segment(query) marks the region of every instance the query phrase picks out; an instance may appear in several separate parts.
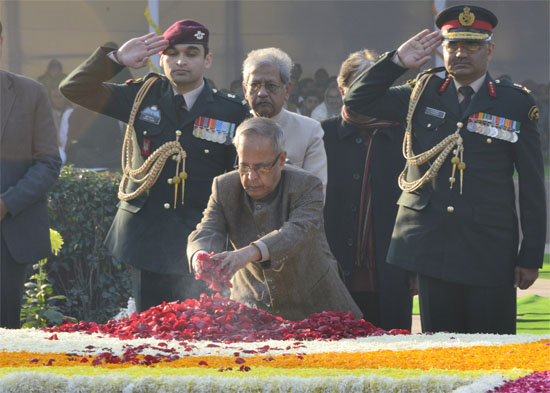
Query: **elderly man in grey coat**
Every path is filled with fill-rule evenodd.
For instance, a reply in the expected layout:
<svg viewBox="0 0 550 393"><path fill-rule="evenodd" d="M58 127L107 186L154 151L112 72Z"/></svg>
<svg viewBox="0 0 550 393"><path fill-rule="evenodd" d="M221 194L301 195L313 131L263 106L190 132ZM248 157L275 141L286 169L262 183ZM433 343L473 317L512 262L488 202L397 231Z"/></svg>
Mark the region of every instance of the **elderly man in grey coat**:
<svg viewBox="0 0 550 393"><path fill-rule="evenodd" d="M201 222L189 237L187 252L193 268L198 271L197 256L200 252L215 252L214 258L221 259L222 270L229 272L232 284L231 298L248 305L260 308L289 320L301 320L316 312L327 311L352 311L357 318L363 317L338 274L337 262L331 253L325 235L323 223L323 188L320 180L302 169L285 164L286 154L282 129L273 120L265 118L251 118L239 125L234 141L239 159L238 170L214 178L211 196ZM234 251L223 251L227 235L234 247Z"/></svg>

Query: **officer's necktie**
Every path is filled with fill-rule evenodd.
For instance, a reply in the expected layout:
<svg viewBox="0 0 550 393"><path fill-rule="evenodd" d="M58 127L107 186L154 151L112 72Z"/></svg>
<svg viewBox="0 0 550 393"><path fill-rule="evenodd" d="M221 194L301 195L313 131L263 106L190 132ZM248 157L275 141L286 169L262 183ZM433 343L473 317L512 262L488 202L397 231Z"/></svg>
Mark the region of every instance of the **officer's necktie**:
<svg viewBox="0 0 550 393"><path fill-rule="evenodd" d="M176 110L180 123L182 122L185 116L188 112L186 105L185 98L180 94L176 95L175 96L175 102Z"/></svg>
<svg viewBox="0 0 550 393"><path fill-rule="evenodd" d="M474 91L472 87L470 86L463 86L458 89L461 94L463 95L463 99L460 103L460 113L462 117L464 115L467 108L471 101L473 94L474 96Z"/></svg>

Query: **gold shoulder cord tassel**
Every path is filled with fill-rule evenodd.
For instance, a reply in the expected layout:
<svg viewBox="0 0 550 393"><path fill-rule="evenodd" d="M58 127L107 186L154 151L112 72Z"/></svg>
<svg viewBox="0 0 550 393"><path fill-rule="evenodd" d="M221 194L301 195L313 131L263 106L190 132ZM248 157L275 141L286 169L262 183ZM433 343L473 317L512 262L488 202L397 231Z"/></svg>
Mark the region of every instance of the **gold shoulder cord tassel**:
<svg viewBox="0 0 550 393"><path fill-rule="evenodd" d="M118 198L123 201L128 201L134 199L148 190L155 184L165 164L169 157L174 156L177 162L176 171L176 177L178 182L184 178L180 176L186 172L184 171L178 176L179 167L181 163L185 171L185 163L186 153L183 149L179 141L181 135L181 131L177 131L175 141L166 142L152 153L147 159L139 168L135 169L131 167L134 151L134 144L138 145L134 128L134 124L137 111L149 89L158 78L156 77L150 77L141 87L136 96L130 115L129 121L126 129L122 151L122 178L119 185ZM125 192L129 180L141 185L134 191L130 193ZM182 205L183 203L183 183L182 185ZM177 194L177 182L175 193ZM174 209L176 208L176 204L174 204Z"/></svg>
<svg viewBox="0 0 550 393"><path fill-rule="evenodd" d="M414 191L437 176L439 170L444 163L449 154L453 151L455 156L452 159L453 167L451 176L449 179L451 190L455 181L455 172L457 166L460 172L460 194L462 194L463 171L467 168L463 160L463 141L460 135L460 131L463 126L462 122L458 122L456 131L452 134L448 136L432 148L422 153L415 155L412 148L412 119L416 107L424 90L433 74L425 74L419 78L412 92L406 122L407 125L403 142L403 154L409 165L416 166L420 166L428 162L430 159L435 158L435 160L421 178L410 182L406 180L408 166L405 167L398 179L398 184L403 191L410 192Z"/></svg>
<svg viewBox="0 0 550 393"><path fill-rule="evenodd" d="M174 193L174 209L176 209L177 203L178 186L181 181L182 187L181 204L184 205L184 189L185 181L187 177L187 173L185 171L185 167L186 153L182 148L180 153L179 152L171 158L177 161L176 168L176 173L173 179L169 179L169 183L174 185L175 188ZM179 144L179 139L182 134L181 130L176 130L176 140ZM181 163L182 167L182 171L180 174L179 169Z"/></svg>

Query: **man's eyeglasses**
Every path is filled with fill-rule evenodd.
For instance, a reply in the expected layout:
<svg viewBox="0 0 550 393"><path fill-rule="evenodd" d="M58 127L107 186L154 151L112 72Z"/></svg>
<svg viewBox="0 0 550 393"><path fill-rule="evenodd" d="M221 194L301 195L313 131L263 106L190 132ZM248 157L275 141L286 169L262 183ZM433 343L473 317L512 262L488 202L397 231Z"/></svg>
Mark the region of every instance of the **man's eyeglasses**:
<svg viewBox="0 0 550 393"><path fill-rule="evenodd" d="M486 42L480 42L460 41L452 42L448 41L444 41L443 44L444 48L450 53L454 53L458 51L459 48L468 52L473 53L479 51L481 48L486 46Z"/></svg>
<svg viewBox="0 0 550 393"><path fill-rule="evenodd" d="M249 88L251 93L255 94L259 92L262 86L264 86L266 90L270 93L276 93L282 86L275 83L269 82L254 82L247 84Z"/></svg>
<svg viewBox="0 0 550 393"><path fill-rule="evenodd" d="M247 175L253 170L260 175L265 175L269 173L273 168L276 164L280 157L282 153L281 151L276 157L274 161L270 164L258 164L250 166L245 164L240 164L235 166L235 167L241 175Z"/></svg>

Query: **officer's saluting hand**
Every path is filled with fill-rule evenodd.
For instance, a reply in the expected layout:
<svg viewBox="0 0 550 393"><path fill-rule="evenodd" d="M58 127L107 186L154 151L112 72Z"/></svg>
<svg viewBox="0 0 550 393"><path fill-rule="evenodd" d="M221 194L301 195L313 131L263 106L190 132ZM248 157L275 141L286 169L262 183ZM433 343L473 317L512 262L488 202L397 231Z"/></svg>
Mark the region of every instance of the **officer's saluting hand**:
<svg viewBox="0 0 550 393"><path fill-rule="evenodd" d="M397 63L404 68L414 69L418 69L431 60L432 52L440 46L443 39L441 32L438 30L431 32L426 28L402 44L398 49L396 53Z"/></svg>
<svg viewBox="0 0 550 393"><path fill-rule="evenodd" d="M153 32L142 36L131 39L122 45L114 54L115 58L121 64L133 68L141 68L147 65L149 57L165 50L169 45L169 41L164 38L164 37Z"/></svg>

